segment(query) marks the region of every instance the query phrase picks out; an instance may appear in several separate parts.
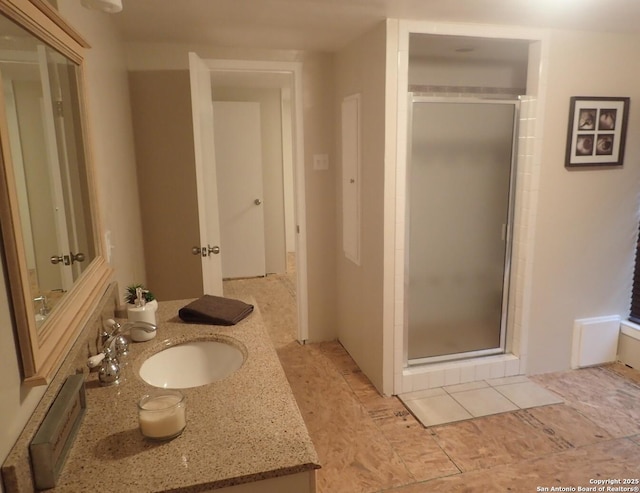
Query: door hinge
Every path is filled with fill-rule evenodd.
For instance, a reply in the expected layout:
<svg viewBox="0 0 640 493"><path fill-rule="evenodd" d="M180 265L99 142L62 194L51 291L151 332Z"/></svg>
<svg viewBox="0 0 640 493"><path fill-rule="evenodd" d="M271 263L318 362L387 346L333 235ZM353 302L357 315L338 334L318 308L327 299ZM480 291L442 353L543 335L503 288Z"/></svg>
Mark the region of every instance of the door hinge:
<svg viewBox="0 0 640 493"><path fill-rule="evenodd" d="M61 117L63 117L63 101L61 100L54 102L54 105L56 116Z"/></svg>
<svg viewBox="0 0 640 493"><path fill-rule="evenodd" d="M296 233L299 234L300 232L300 226L298 225L296 225Z"/></svg>

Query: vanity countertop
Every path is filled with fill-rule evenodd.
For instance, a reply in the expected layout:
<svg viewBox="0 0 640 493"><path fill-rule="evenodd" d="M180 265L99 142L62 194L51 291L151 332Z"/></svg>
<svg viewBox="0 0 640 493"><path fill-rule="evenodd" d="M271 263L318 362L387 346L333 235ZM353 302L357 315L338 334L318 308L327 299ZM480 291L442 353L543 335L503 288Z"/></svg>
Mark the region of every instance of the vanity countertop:
<svg viewBox="0 0 640 493"><path fill-rule="evenodd" d="M113 487L120 491L186 491L218 488L312 470L320 467L318 458L284 373L257 309L237 325L229 327L183 323L177 316L178 310L191 300L161 302L157 313L158 327L157 337L147 342L130 344L130 354L123 384L110 387L99 387L96 372L89 373L86 383L87 412L54 491L99 491ZM231 336L247 348L248 356L240 369L225 379L204 386L182 390L187 400L187 426L180 436L168 442L152 442L143 438L138 427L136 402L151 388L138 375L138 369L145 358L168 345L217 335Z"/></svg>

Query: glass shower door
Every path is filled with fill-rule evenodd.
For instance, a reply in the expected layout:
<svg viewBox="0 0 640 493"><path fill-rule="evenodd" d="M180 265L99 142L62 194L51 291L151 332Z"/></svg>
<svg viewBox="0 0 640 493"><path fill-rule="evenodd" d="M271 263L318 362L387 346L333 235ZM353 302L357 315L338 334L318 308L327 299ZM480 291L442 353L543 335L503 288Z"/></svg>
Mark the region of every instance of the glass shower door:
<svg viewBox="0 0 640 493"><path fill-rule="evenodd" d="M411 140L409 156L408 183L406 294L407 357L409 364L454 359L504 352L509 248L508 236L510 217L511 183L517 101L505 101L422 98L414 96L411 108Z"/></svg>

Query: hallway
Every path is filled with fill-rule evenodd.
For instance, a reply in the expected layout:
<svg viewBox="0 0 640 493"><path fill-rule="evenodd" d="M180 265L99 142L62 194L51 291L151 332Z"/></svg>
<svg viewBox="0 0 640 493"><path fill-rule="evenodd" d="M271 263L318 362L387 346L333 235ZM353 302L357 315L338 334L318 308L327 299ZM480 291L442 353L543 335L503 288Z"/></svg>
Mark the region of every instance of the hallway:
<svg viewBox="0 0 640 493"><path fill-rule="evenodd" d="M381 397L340 344L336 342L301 345L296 342L295 281L287 275L270 275L265 278L225 281L225 297L253 296L264 319L322 464L317 474L318 491L322 493L369 493L380 492L411 493L436 492L518 492L551 491L552 487L594 487L596 480L632 479L631 489L639 486L640 474L640 372L617 364L603 367L535 376L530 379L563 397L564 403L487 416L424 429L396 397Z"/></svg>

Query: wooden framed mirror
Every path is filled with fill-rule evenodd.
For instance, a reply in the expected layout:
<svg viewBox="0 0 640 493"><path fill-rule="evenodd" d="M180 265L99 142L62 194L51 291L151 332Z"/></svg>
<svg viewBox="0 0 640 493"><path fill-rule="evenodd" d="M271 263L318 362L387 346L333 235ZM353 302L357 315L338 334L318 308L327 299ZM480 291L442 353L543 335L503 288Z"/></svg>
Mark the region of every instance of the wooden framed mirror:
<svg viewBox="0 0 640 493"><path fill-rule="evenodd" d="M89 46L44 0L0 0L0 172L0 222L12 304L25 384L40 385L49 383L110 281L111 271L104 257L86 121L83 91L83 52Z"/></svg>

